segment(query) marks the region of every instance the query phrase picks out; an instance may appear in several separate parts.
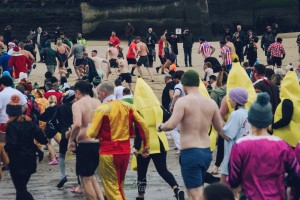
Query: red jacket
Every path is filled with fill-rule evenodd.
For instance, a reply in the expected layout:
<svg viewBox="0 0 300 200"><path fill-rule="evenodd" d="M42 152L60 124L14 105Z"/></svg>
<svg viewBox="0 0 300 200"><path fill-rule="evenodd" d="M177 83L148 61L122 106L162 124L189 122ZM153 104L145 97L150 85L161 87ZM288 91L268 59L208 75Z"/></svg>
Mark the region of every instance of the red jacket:
<svg viewBox="0 0 300 200"><path fill-rule="evenodd" d="M8 66L10 66L14 69L15 79L18 79L21 72L28 73L28 70L30 70L32 66L32 61L28 58L22 54L14 52L11 57L9 61Z"/></svg>

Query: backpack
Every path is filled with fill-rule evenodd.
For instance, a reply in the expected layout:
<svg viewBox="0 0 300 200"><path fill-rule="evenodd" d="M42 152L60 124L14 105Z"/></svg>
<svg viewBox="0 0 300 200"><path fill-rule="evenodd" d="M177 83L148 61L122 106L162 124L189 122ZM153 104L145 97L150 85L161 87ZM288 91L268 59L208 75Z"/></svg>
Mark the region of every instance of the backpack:
<svg viewBox="0 0 300 200"><path fill-rule="evenodd" d="M47 138L48 139L52 139L59 131L59 125L58 114L58 110L57 110L52 117L51 120L49 120L46 124L46 126L44 132Z"/></svg>
<svg viewBox="0 0 300 200"><path fill-rule="evenodd" d="M33 95L29 93L27 103L26 115L30 117L33 123L33 124L38 126L39 125L39 121L38 119L40 115L39 110L38 104L36 103Z"/></svg>

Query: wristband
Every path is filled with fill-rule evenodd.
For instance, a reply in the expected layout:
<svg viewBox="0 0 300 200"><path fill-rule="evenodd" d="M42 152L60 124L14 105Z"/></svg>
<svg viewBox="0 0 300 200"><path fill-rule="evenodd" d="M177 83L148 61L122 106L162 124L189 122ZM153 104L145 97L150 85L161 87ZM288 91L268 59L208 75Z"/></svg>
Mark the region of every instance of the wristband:
<svg viewBox="0 0 300 200"><path fill-rule="evenodd" d="M159 132L162 132L162 125L161 123L158 127Z"/></svg>

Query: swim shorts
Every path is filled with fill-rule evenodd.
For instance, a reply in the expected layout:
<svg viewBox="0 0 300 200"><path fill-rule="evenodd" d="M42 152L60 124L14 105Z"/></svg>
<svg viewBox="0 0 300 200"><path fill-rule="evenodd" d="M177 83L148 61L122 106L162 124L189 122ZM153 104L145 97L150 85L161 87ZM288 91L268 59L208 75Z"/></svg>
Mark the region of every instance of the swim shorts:
<svg viewBox="0 0 300 200"><path fill-rule="evenodd" d="M137 64L137 66L142 66L143 65L148 68L149 67L150 67L149 63L149 59L148 56L141 56L138 61Z"/></svg>
<svg viewBox="0 0 300 200"><path fill-rule="evenodd" d="M109 60L110 64L110 67L114 68L118 68L118 64L116 59L111 59Z"/></svg>
<svg viewBox="0 0 300 200"><path fill-rule="evenodd" d="M125 79L126 83L132 83L132 78L130 74L131 73L122 73L118 76L121 77L122 83Z"/></svg>
<svg viewBox="0 0 300 200"><path fill-rule="evenodd" d="M179 161L181 166L181 171L184 182L187 189L192 189L196 188L201 187L204 185L204 178L212 160L212 154L210 150L210 148L189 148L191 149L187 149L181 150L181 153Z"/></svg>
<svg viewBox="0 0 300 200"><path fill-rule="evenodd" d="M166 61L166 58L164 58L161 56L159 56L160 61L162 65L164 65Z"/></svg>
<svg viewBox="0 0 300 200"><path fill-rule="evenodd" d="M127 61L129 65L132 64L136 64L137 62L138 61L134 58L127 58Z"/></svg>
<svg viewBox="0 0 300 200"><path fill-rule="evenodd" d="M75 59L73 65L77 67L83 65L83 63L84 59Z"/></svg>
<svg viewBox="0 0 300 200"><path fill-rule="evenodd" d="M76 150L76 175L88 177L89 176L93 176L96 169L97 169L99 162L99 143L78 143Z"/></svg>

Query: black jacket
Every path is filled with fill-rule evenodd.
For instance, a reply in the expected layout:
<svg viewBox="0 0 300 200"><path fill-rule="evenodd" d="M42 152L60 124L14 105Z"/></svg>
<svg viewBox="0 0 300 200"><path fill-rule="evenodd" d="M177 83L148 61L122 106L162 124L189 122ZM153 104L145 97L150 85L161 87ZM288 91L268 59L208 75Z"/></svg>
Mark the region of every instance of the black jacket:
<svg viewBox="0 0 300 200"><path fill-rule="evenodd" d="M36 168L37 166L36 161L36 157L34 139L40 143L46 145L47 141L41 129L37 126L36 126L30 121L18 122L16 118L15 120L7 124L6 141L5 149L8 155L10 162L10 170L12 170L16 173L22 175L30 175L36 172Z"/></svg>
<svg viewBox="0 0 300 200"><path fill-rule="evenodd" d="M172 51L174 54L178 55L178 44L179 38L178 37L176 38L168 37L167 41L170 43Z"/></svg>
<svg viewBox="0 0 300 200"><path fill-rule="evenodd" d="M193 35L190 33L188 34L184 34L181 36L183 41L183 48L191 48L193 47L194 39Z"/></svg>

